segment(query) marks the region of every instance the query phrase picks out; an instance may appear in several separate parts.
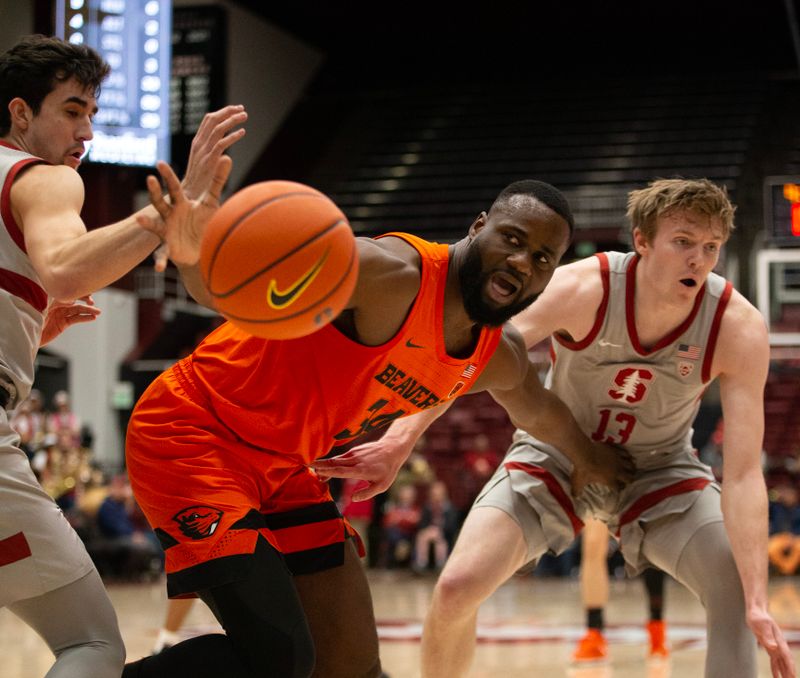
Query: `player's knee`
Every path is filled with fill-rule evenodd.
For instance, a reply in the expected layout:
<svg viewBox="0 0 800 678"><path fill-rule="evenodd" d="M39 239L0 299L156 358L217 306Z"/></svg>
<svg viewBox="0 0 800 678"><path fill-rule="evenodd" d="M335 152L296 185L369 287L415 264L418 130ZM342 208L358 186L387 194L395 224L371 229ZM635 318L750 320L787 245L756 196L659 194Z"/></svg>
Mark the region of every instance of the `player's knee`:
<svg viewBox="0 0 800 678"><path fill-rule="evenodd" d="M439 609L440 614L459 616L470 613L481 601L479 586L475 576L469 571L446 567L440 575L434 590L434 602Z"/></svg>
<svg viewBox="0 0 800 678"><path fill-rule="evenodd" d="M679 578L698 594L705 607L723 605L726 609L743 605L743 594L739 573L722 523L712 523L699 529L685 546L679 560L677 570Z"/></svg>
<svg viewBox="0 0 800 678"><path fill-rule="evenodd" d="M251 678L307 678L314 672L316 661L315 646L307 625L303 622L297 624L292 628L279 628L270 624L263 624L258 633L245 639L239 639L234 645L234 652L239 658Z"/></svg>
<svg viewBox="0 0 800 678"><path fill-rule="evenodd" d="M316 663L316 653L314 643L306 623L296 625L290 635L289 640L290 651L286 655L286 665L275 672L274 657L283 650L283 642L278 641L276 645L267 642L263 648L265 655L260 665L268 668L268 673L254 673L258 676L286 676L290 678L306 678L311 676L314 671Z"/></svg>
<svg viewBox="0 0 800 678"><path fill-rule="evenodd" d="M92 678L119 678L124 668L126 653L123 641L117 630L104 636L97 637L90 641L55 652L57 658L70 654L80 653L81 662L88 666L92 666Z"/></svg>

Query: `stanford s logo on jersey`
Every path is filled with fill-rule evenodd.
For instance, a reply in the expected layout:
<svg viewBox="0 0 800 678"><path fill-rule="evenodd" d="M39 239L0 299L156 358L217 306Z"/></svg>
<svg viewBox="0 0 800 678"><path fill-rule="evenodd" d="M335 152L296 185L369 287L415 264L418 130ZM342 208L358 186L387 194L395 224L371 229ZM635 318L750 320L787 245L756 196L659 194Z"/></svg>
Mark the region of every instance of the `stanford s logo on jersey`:
<svg viewBox="0 0 800 678"><path fill-rule="evenodd" d="M205 538L213 534L215 531L223 514L221 510L206 506L193 506L184 509L171 518L177 522L182 533L189 538L197 540Z"/></svg>
<svg viewBox="0 0 800 678"><path fill-rule="evenodd" d="M616 400L623 400L627 403L634 403L642 401L645 397L649 383L654 379L654 375L650 370L642 368L633 368L629 367L623 369L618 372L614 380L614 385L618 388L613 388L607 392L610 396Z"/></svg>

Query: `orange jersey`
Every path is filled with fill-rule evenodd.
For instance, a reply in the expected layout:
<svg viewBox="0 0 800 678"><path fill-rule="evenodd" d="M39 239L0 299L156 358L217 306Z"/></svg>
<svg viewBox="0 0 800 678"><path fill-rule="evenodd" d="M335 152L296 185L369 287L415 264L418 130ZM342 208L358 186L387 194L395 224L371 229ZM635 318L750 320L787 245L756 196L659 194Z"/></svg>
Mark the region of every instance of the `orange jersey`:
<svg viewBox="0 0 800 678"><path fill-rule="evenodd" d="M390 341L374 347L357 344L330 325L304 338L276 341L250 336L228 322L208 336L191 355L191 379L206 395L215 416L247 444L286 458L287 463L305 465L360 436L390 424L394 419L426 409L468 391L492 355L500 339L501 330L483 328L472 356L458 360L447 355L444 345L443 306L448 264L448 247L405 234L393 234L417 248L422 259L420 291L402 327Z"/></svg>

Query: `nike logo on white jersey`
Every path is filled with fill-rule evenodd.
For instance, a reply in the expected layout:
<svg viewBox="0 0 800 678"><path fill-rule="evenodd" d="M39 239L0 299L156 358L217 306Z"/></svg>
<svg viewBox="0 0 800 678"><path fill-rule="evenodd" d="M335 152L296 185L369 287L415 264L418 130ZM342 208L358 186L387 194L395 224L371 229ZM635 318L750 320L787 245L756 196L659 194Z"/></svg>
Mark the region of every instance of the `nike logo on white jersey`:
<svg viewBox="0 0 800 678"><path fill-rule="evenodd" d="M600 339L597 344L601 347L611 347L620 348L623 346L622 345L609 342L604 339Z"/></svg>

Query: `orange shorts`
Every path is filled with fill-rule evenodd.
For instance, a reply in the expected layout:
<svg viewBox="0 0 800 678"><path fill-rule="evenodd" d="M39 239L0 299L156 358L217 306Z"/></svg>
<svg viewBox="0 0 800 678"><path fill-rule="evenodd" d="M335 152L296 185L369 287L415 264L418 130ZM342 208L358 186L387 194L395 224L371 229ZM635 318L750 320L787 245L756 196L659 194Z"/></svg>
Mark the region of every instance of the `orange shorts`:
<svg viewBox="0 0 800 678"><path fill-rule="evenodd" d="M128 471L136 499L165 549L169 596L180 596L240 579L248 572L258 536L262 536L282 554L291 574L310 574L341 565L344 559L344 540L355 537L361 555L364 549L358 536L342 517L327 488L308 467L285 455L247 445L220 422L179 363L153 381L135 408L128 427L126 449Z"/></svg>

